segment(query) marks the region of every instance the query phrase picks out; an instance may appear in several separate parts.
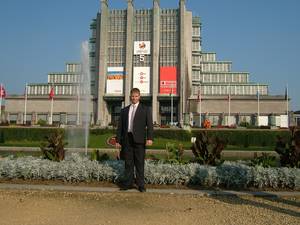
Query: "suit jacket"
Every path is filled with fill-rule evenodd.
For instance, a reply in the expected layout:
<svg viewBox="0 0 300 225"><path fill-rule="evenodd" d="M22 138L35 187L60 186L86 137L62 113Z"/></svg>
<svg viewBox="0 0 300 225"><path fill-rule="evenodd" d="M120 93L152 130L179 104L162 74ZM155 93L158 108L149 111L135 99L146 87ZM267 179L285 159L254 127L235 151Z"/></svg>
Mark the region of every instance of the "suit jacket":
<svg viewBox="0 0 300 225"><path fill-rule="evenodd" d="M132 131L134 142L141 144L145 144L146 140L153 140L153 122L151 109L141 103L140 102L136 110L133 122L133 126ZM130 105L122 109L121 110L120 118L119 120L117 132L117 142L121 144L122 145L127 142L128 122L128 117L129 109Z"/></svg>

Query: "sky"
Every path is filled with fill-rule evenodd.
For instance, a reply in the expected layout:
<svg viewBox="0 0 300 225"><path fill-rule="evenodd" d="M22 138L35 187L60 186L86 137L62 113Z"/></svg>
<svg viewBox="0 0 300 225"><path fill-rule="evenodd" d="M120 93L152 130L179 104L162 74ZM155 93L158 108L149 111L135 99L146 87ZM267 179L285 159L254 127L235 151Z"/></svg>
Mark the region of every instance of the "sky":
<svg viewBox="0 0 300 225"><path fill-rule="evenodd" d="M300 0L186 0L186 8L201 18L202 28L202 51L217 53L217 60L224 61L232 61L232 72L250 72L250 82L269 84L269 95L284 95L286 85L291 99L290 110L300 110L300 56ZM46 83L48 72L63 72L65 68L65 62L80 62L80 46L82 42L89 39L90 35L89 25L100 9L100 0L14 0L0 0L0 83L3 83L8 94L22 94L26 83ZM126 8L127 0L109 0L109 8L114 9ZM180 0L160 0L161 8L177 8ZM135 8L152 8L152 0L134 0Z"/></svg>

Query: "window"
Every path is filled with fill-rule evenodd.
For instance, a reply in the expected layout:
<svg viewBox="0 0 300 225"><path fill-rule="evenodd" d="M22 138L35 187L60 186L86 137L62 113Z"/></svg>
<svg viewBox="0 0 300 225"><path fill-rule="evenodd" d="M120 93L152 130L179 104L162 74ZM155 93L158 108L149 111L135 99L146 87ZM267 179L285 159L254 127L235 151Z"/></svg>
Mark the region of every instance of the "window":
<svg viewBox="0 0 300 225"><path fill-rule="evenodd" d="M200 36L200 27L193 27L193 36Z"/></svg>

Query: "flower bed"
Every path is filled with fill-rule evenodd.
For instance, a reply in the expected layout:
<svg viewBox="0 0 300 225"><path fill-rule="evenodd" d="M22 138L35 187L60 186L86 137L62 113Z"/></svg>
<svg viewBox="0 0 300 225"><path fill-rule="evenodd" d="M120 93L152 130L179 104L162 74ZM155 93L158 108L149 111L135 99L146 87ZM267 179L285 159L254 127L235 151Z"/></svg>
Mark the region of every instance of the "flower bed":
<svg viewBox="0 0 300 225"><path fill-rule="evenodd" d="M296 190L300 190L300 169L292 168L265 168L258 166L252 167L240 162L226 162L218 167L204 166L199 164L193 163L183 165L179 164L168 164L147 160L145 164L145 180L147 184L168 184L199 185L206 187L247 188L255 187L256 188L286 188ZM0 159L0 179L18 179L51 180L61 180L69 182L96 181L101 181L116 182L122 178L125 164L121 161L106 161L102 162L92 161L78 154L73 154L61 162L55 162L38 158L30 157L26 157L16 158L8 157Z"/></svg>

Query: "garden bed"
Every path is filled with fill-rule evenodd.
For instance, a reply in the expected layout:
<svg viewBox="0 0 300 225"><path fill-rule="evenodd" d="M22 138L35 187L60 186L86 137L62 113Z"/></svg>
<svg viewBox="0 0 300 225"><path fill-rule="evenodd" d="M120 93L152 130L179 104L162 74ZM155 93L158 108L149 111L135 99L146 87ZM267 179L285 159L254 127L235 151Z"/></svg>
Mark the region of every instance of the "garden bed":
<svg viewBox="0 0 300 225"><path fill-rule="evenodd" d="M300 190L300 169L292 168L266 168L259 166L252 167L242 162L225 162L221 165L216 167L210 166L206 166L195 163L181 164L171 164L147 160L145 164L145 180L147 185L161 185L190 186L208 188L248 189L254 188L262 190L271 189L277 190L281 189ZM47 181L75 183L85 183L90 184L94 182L102 184L105 183L117 183L123 178L124 162L114 160L99 162L91 160L78 154L72 154L60 163L33 157L20 157L18 158L8 157L0 159L0 178L2 181L9 180L28 180L31 182Z"/></svg>

